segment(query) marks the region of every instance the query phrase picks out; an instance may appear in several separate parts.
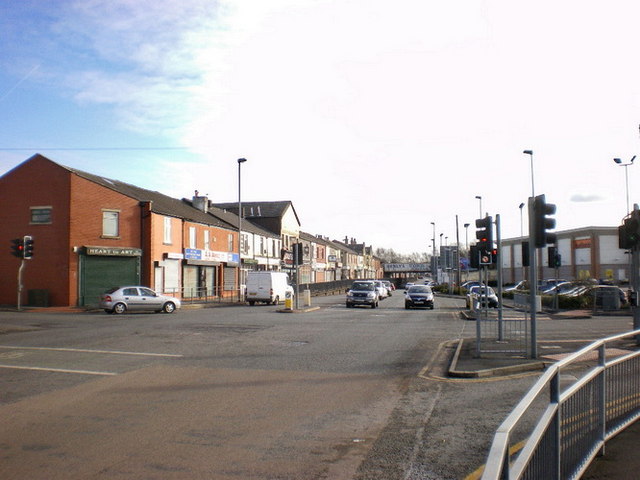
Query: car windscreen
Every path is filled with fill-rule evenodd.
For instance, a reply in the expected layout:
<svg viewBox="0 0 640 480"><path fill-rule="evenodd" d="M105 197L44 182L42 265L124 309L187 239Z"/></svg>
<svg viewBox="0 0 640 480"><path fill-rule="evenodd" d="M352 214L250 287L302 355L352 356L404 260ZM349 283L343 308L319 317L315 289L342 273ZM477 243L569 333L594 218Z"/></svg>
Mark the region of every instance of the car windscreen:
<svg viewBox="0 0 640 480"><path fill-rule="evenodd" d="M408 293L431 293L431 289L429 287L425 286L413 286L408 289Z"/></svg>
<svg viewBox="0 0 640 480"><path fill-rule="evenodd" d="M372 291L375 289L375 285L370 283L354 283L351 288L353 290L368 291Z"/></svg>

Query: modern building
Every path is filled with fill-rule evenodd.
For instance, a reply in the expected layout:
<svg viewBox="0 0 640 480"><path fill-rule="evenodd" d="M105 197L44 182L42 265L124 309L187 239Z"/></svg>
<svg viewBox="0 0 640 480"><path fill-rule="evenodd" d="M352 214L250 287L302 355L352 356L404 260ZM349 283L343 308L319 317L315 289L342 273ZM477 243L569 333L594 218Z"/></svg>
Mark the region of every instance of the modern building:
<svg viewBox="0 0 640 480"><path fill-rule="evenodd" d="M630 255L618 246L618 227L585 227L576 229L555 232L557 236L556 248L560 256L560 265L558 269L548 266L549 254L548 248L538 249L538 278L561 278L569 280L574 280L591 278L610 281L616 283L627 283L630 275ZM523 266L523 258L522 243L528 241L528 237L520 237L502 240L502 257L503 277L505 283L514 283L527 278L528 273L527 268Z"/></svg>

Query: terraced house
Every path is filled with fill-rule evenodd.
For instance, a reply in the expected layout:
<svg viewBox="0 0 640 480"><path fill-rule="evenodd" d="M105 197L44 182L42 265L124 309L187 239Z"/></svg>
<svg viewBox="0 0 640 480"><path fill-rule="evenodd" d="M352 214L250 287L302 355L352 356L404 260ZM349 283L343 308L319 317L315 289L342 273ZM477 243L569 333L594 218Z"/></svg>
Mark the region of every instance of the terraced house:
<svg viewBox="0 0 640 480"><path fill-rule="evenodd" d="M0 256L0 273L3 287L0 291L0 305L16 305L19 267L22 263L22 304L61 306L95 306L102 292L115 285L138 284L149 286L157 291L188 299L216 297L240 299L243 280L248 270L278 270L293 271L292 245L303 241L307 244L303 281L314 282L355 278L364 272L360 266L371 263L371 254L365 259L348 245L322 238L301 235L299 219L291 201L263 202L245 205L242 225L242 241L239 245L237 206L234 213L232 204L215 204L197 192L191 199L177 199L129 184L61 165L37 153L0 177L0 239L7 247L6 253ZM11 241L26 235L33 236L35 246L33 259L23 261L9 254Z"/></svg>

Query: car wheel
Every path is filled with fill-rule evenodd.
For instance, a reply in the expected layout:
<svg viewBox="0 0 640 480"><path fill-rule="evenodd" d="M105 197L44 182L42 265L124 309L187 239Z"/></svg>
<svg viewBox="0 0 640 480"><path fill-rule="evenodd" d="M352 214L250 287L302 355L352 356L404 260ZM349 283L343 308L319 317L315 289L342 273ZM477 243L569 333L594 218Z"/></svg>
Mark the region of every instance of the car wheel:
<svg viewBox="0 0 640 480"><path fill-rule="evenodd" d="M405 305L405 309L410 309L410 306L406 304Z"/></svg>
<svg viewBox="0 0 640 480"><path fill-rule="evenodd" d="M254 301L250 301L248 302L250 306L253 306L255 302Z"/></svg>
<svg viewBox="0 0 640 480"><path fill-rule="evenodd" d="M126 305L122 303L116 303L118 304L114 305L112 312L116 314L122 314L126 312Z"/></svg>
<svg viewBox="0 0 640 480"><path fill-rule="evenodd" d="M164 304L162 311L165 313L173 313L175 310L175 304L172 302L168 302Z"/></svg>

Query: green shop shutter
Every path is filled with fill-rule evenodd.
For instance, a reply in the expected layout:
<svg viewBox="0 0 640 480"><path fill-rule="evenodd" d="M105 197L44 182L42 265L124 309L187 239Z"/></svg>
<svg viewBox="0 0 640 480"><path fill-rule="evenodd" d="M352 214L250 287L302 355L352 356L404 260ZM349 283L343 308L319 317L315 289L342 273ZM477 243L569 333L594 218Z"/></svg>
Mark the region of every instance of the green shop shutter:
<svg viewBox="0 0 640 480"><path fill-rule="evenodd" d="M136 256L127 257L83 255L81 257L79 305L88 306L98 306L100 295L110 288L115 286L134 285L139 285L140 281L140 257Z"/></svg>

